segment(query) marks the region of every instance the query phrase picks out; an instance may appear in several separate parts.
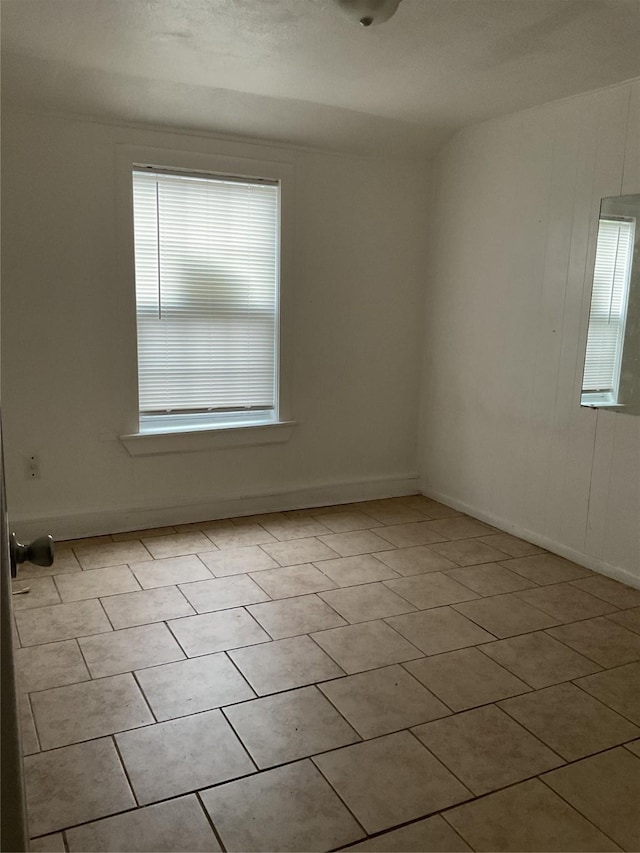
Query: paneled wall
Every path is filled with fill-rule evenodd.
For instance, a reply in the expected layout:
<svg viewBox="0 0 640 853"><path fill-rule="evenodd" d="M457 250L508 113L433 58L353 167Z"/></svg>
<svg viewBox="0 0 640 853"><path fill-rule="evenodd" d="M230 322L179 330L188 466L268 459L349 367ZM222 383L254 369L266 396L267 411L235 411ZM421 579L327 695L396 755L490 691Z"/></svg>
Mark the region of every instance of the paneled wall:
<svg viewBox="0 0 640 853"><path fill-rule="evenodd" d="M564 101L464 130L447 145L436 161L430 268L426 297L426 317L419 451L422 489L427 493L450 501L472 513L622 579L640 581L640 417L581 408L579 402L600 197L640 192L640 81Z"/></svg>

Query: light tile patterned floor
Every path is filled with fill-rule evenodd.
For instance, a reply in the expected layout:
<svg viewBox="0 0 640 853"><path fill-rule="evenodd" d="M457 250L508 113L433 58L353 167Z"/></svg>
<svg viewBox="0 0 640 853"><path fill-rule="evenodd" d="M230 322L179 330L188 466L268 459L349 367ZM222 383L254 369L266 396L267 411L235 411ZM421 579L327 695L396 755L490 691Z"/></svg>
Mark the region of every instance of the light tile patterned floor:
<svg viewBox="0 0 640 853"><path fill-rule="evenodd" d="M640 593L423 497L410 497L191 524L61 543L52 569L25 566L14 586L32 591L14 598L30 832L34 851L463 851L640 850Z"/></svg>

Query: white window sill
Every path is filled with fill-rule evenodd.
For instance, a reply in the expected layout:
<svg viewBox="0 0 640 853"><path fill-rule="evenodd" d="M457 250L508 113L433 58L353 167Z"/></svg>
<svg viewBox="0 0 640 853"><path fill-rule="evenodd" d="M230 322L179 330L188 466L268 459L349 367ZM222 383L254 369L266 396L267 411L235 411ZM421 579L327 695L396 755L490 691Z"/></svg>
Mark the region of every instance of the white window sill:
<svg viewBox="0 0 640 853"><path fill-rule="evenodd" d="M237 427L223 427L185 431L137 433L120 436L120 440L131 456L141 456L183 452L194 452L207 450L271 444L288 442L292 434L296 421L284 421L272 423Z"/></svg>
<svg viewBox="0 0 640 853"><path fill-rule="evenodd" d="M585 407L596 408L619 408L624 407L624 404L617 401L613 394L606 392L583 392L581 396L581 405Z"/></svg>

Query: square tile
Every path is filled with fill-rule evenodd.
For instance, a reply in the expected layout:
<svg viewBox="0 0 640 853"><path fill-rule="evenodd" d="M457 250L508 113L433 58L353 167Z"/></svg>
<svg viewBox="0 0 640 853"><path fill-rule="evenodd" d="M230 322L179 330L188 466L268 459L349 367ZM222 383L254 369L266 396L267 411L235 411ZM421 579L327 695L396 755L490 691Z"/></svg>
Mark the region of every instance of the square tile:
<svg viewBox="0 0 640 853"><path fill-rule="evenodd" d="M172 620L167 624L188 656L192 657L269 641L270 637L243 608L239 608Z"/></svg>
<svg viewBox="0 0 640 853"><path fill-rule="evenodd" d="M563 853L567 851L613 851L619 849L592 824L536 778L457 807L445 813L448 823L478 851L509 853L516 851Z"/></svg>
<svg viewBox="0 0 640 853"><path fill-rule="evenodd" d="M455 712L466 710L502 699L530 691L530 687L476 649L468 648L442 654L416 661L406 663L405 668L442 700Z"/></svg>
<svg viewBox="0 0 640 853"><path fill-rule="evenodd" d="M344 674L340 667L307 636L300 636L228 652L230 657L259 696L261 696L310 684L341 676Z"/></svg>
<svg viewBox="0 0 640 853"><path fill-rule="evenodd" d="M506 594L455 605L457 610L499 638L504 638L552 627L559 624L557 619L523 601L512 594Z"/></svg>
<svg viewBox="0 0 640 853"><path fill-rule="evenodd" d="M358 741L358 736L314 685L266 697L225 708L225 714L259 768L264 769Z"/></svg>
<svg viewBox="0 0 640 853"><path fill-rule="evenodd" d="M90 676L85 664L76 640L67 640L59 642L16 649L14 655L18 679L18 684L21 691L32 692L88 680Z"/></svg>
<svg viewBox="0 0 640 853"><path fill-rule="evenodd" d="M635 607L640 605L640 590L634 588L604 576L594 575L594 576L573 582L572 585L617 607L622 608L628 608Z"/></svg>
<svg viewBox="0 0 640 853"><path fill-rule="evenodd" d="M366 739L389 733L432 720L449 714L450 710L398 665L388 667L374 670L327 682L319 686L322 691L359 734Z"/></svg>
<svg viewBox="0 0 640 853"><path fill-rule="evenodd" d="M80 638L79 643L92 677L97 678L126 672L143 667L183 659L184 655L180 647L164 624L157 623L138 627L129 628L102 635Z"/></svg>
<svg viewBox="0 0 640 853"><path fill-rule="evenodd" d="M624 610L614 614L610 614L608 618L625 627L637 633L640 633L640 607L636 607L636 608Z"/></svg>
<svg viewBox="0 0 640 853"><path fill-rule="evenodd" d="M361 743L351 747L316 756L314 762L369 834L374 833L448 807L468 798L470 793L445 767L408 732L404 731Z"/></svg>
<svg viewBox="0 0 640 853"><path fill-rule="evenodd" d="M524 601L556 618L560 622L570 622L604 615L614 611L614 606L584 592L567 583L562 583L516 593L518 597Z"/></svg>
<svg viewBox="0 0 640 853"><path fill-rule="evenodd" d="M460 566L468 566L494 562L505 559L504 553L477 539L462 539L441 543L433 546L433 550Z"/></svg>
<svg viewBox="0 0 640 853"><path fill-rule="evenodd" d="M484 536L492 532L496 532L495 529L484 523L471 518L462 516L463 517L445 518L430 522L431 529L443 538L453 540Z"/></svg>
<svg viewBox="0 0 640 853"><path fill-rule="evenodd" d="M183 584L178 587L198 613L203 613L235 607L258 602L269 601L269 596L247 575L234 575L232 576Z"/></svg>
<svg viewBox="0 0 640 853"><path fill-rule="evenodd" d="M202 801L228 851L322 851L334 849L362 837L363 831L313 764L308 759L261 773L201 792ZM250 815L246 810L251 803Z"/></svg>
<svg viewBox="0 0 640 853"><path fill-rule="evenodd" d="M194 582L200 580L212 579L211 573L197 556L192 555L148 561L143 563L132 564L131 568L141 586L145 589L155 588L165 586L174 586L181 583Z"/></svg>
<svg viewBox="0 0 640 853"><path fill-rule="evenodd" d="M55 582L63 602L70 602L110 595L135 591L140 589L139 585L131 571L127 566L116 566L105 568L89 570L74 574L65 574L56 576Z"/></svg>
<svg viewBox="0 0 640 853"><path fill-rule="evenodd" d="M378 527L383 524L370 516L356 510L348 511L325 514L319 517L323 525L328 528L330 532L337 533L350 532Z"/></svg>
<svg viewBox="0 0 640 853"><path fill-rule="evenodd" d="M416 610L413 606L382 583L372 583L321 593L320 597L349 622L353 623L406 613Z"/></svg>
<svg viewBox="0 0 640 853"><path fill-rule="evenodd" d="M329 606L316 595L308 595L254 605L246 608L251 614L271 636L275 640L325 629L345 625L345 621Z"/></svg>
<svg viewBox="0 0 640 853"><path fill-rule="evenodd" d="M378 529L379 535L397 547L402 548L425 545L444 541L447 538L432 527L433 522L422 520L404 524L398 524Z"/></svg>
<svg viewBox="0 0 640 853"><path fill-rule="evenodd" d="M640 758L640 740L637 740L631 743L628 743L625 745L627 749Z"/></svg>
<svg viewBox="0 0 640 853"><path fill-rule="evenodd" d="M22 694L18 696L18 710L21 741L22 755L24 756L36 753L40 751L40 745L38 739L30 703L29 698L27 694Z"/></svg>
<svg viewBox="0 0 640 853"><path fill-rule="evenodd" d="M29 846L30 853L66 853L63 837L62 833L56 833L46 836L42 836L37 839L30 839Z"/></svg>
<svg viewBox="0 0 640 853"><path fill-rule="evenodd" d="M455 851L470 851L471 849L440 815L433 816L371 838L349 847L348 851L368 851L368 853L424 853L428 851L438 851L438 853L455 853Z"/></svg>
<svg viewBox="0 0 640 853"><path fill-rule="evenodd" d="M544 633L532 633L495 642L482 646L482 651L536 689L571 680L600 670L599 666L551 637Z"/></svg>
<svg viewBox="0 0 640 853"><path fill-rule="evenodd" d="M640 725L640 663L630 663L622 666L579 679L576 683L584 690L635 723Z"/></svg>
<svg viewBox="0 0 640 853"><path fill-rule="evenodd" d="M481 596L490 596L504 594L531 588L534 583L496 563L488 563L483 565L454 569L444 573L448 576L472 590Z"/></svg>
<svg viewBox="0 0 640 853"><path fill-rule="evenodd" d="M339 555L345 557L367 554L391 549L394 546L371 530L332 534L319 537L320 541L328 546ZM377 528L382 531L388 528Z"/></svg>
<svg viewBox="0 0 640 853"><path fill-rule="evenodd" d="M255 768L243 747L220 710L212 710L116 735L116 741L130 780L139 803L144 805L254 772Z"/></svg>
<svg viewBox="0 0 640 853"><path fill-rule="evenodd" d="M200 553L199 557L216 577L220 577L251 572L260 572L266 570L278 568L279 564L258 546L244 546L246 547L228 548L223 550Z"/></svg>
<svg viewBox="0 0 640 853"><path fill-rule="evenodd" d="M136 804L114 745L110 738L104 738L26 757L24 761L28 820L30 834L37 836L135 807Z"/></svg>
<svg viewBox="0 0 640 853"><path fill-rule="evenodd" d="M557 755L496 706L489 705L460 713L422 725L412 730L421 741L469 788L477 795L483 794L546 771L563 763Z"/></svg>
<svg viewBox="0 0 640 853"><path fill-rule="evenodd" d="M614 667L640 659L640 636L608 618L601 617L582 621L550 629L546 633L604 667Z"/></svg>
<svg viewBox="0 0 640 853"><path fill-rule="evenodd" d="M140 591L105 597L101 602L114 628L119 629L133 627L190 615L196 613L175 585L148 589Z"/></svg>
<svg viewBox="0 0 640 853"><path fill-rule="evenodd" d="M96 569L113 566L119 566L149 559L149 553L139 540L120 542L108 542L97 544L81 544L74 546L73 550L79 562L83 569Z"/></svg>
<svg viewBox="0 0 640 853"><path fill-rule="evenodd" d="M262 549L281 566L288 566L336 558L337 553L317 538L309 538L264 545Z"/></svg>
<svg viewBox="0 0 640 853"><path fill-rule="evenodd" d="M338 559L326 560L318 563L317 567L337 585L343 587L389 579L398 578L397 572L385 565L375 556L366 554Z"/></svg>
<svg viewBox="0 0 640 853"><path fill-rule="evenodd" d="M640 736L640 729L572 684L564 683L501 702L499 706L557 753L568 761L573 761L620 744Z"/></svg>
<svg viewBox="0 0 640 853"><path fill-rule="evenodd" d="M422 653L403 637L382 621L373 621L312 634L312 638L349 674L421 657Z"/></svg>
<svg viewBox="0 0 640 853"><path fill-rule="evenodd" d="M624 849L629 850L640 850L640 821L638 817L638 804L640 800L640 759L624 749L619 748L587 758L544 776L542 780L564 799Z"/></svg>
<svg viewBox="0 0 640 853"><path fill-rule="evenodd" d="M202 532L195 531L188 533L182 533L146 538L142 542L154 559L167 558L195 554L199 552L213 549L211 542ZM134 561L136 562L142 560L142 556ZM131 559L126 562L135 562Z"/></svg>
<svg viewBox="0 0 640 853"><path fill-rule="evenodd" d="M135 676L157 720L162 721L214 709L222 706L255 698L255 694L225 654L219 653L143 669L136 672Z"/></svg>
<svg viewBox="0 0 640 853"><path fill-rule="evenodd" d="M505 533L493 533L478 540L514 558L528 556L543 553L542 549L524 540Z"/></svg>
<svg viewBox="0 0 640 853"><path fill-rule="evenodd" d="M32 694L31 702L42 749L46 750L100 737L120 731L147 725L155 721L132 675L126 674L52 689Z"/></svg>
<svg viewBox="0 0 640 853"><path fill-rule="evenodd" d="M556 555L547 553L513 559L502 562L507 568L540 585L554 584L581 578L592 575L590 571L570 561Z"/></svg>
<svg viewBox="0 0 640 853"><path fill-rule="evenodd" d="M426 609L466 601L477 598L478 594L444 574L435 572L426 574L387 581L386 585L395 592L420 609Z"/></svg>
<svg viewBox="0 0 640 853"><path fill-rule="evenodd" d="M196 797L194 794L152 805L70 829L66 833L70 853L125 851L132 853L151 851L158 853L172 853L179 850L187 850L191 853L209 853L222 850Z"/></svg>
<svg viewBox="0 0 640 853"><path fill-rule="evenodd" d="M277 542L279 540L275 537L259 524L250 524L248 523L224 529L219 529L215 528L207 530L207 537L220 549L234 548L258 545ZM197 550L202 551L208 550L204 547L201 547Z"/></svg>
<svg viewBox="0 0 640 853"><path fill-rule="evenodd" d="M20 577L12 582L12 608L14 612L22 610L59 604L61 600L52 577L24 579L20 570ZM28 593L16 594L16 592L26 588L30 589Z"/></svg>
<svg viewBox="0 0 640 853"><path fill-rule="evenodd" d="M99 601L89 600L85 601L50 606L16 613L16 622L22 647L112 631L112 627Z"/></svg>
<svg viewBox="0 0 640 853"><path fill-rule="evenodd" d="M386 622L425 653L431 655L491 641L493 636L448 606L413 614L390 618Z"/></svg>
<svg viewBox="0 0 640 853"><path fill-rule="evenodd" d="M269 521L264 521L263 526L271 536L280 541L285 541L293 539L308 538L331 533L331 529L319 520L308 517L302 518L297 518L285 517L281 520Z"/></svg>
<svg viewBox="0 0 640 853"><path fill-rule="evenodd" d="M407 576L433 572L437 572L456 567L455 563L445 558L427 546L420 545L411 547L397 549L393 551L383 552L377 555L377 559L384 563L400 575Z"/></svg>
<svg viewBox="0 0 640 853"><path fill-rule="evenodd" d="M314 593L325 590L334 589L336 585L322 572L309 563L303 565L280 568L257 572L251 576L268 594L272 599L276 599Z"/></svg>

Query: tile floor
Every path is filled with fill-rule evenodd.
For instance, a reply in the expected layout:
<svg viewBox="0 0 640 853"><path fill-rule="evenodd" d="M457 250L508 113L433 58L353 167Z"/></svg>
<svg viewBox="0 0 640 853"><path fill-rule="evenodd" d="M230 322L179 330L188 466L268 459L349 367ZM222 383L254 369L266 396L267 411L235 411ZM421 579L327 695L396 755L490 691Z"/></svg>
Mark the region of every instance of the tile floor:
<svg viewBox="0 0 640 853"><path fill-rule="evenodd" d="M35 851L465 851L592 851L640 849L640 593L418 495L411 497L194 524L60 543L53 568L24 567L14 588L31 587L30 593L14 597L29 821Z"/></svg>

